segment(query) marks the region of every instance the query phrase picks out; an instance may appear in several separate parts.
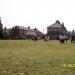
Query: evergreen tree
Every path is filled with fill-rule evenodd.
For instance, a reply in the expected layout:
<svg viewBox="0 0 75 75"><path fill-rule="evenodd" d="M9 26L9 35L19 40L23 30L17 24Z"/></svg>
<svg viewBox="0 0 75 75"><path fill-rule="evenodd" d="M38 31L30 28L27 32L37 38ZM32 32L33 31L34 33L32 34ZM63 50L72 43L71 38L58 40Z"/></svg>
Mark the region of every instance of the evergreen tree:
<svg viewBox="0 0 75 75"><path fill-rule="evenodd" d="M1 21L1 16L0 18L0 39L3 39L3 25Z"/></svg>
<svg viewBox="0 0 75 75"><path fill-rule="evenodd" d="M6 26L3 30L3 37L4 39L8 39L9 37L9 31L8 33Z"/></svg>

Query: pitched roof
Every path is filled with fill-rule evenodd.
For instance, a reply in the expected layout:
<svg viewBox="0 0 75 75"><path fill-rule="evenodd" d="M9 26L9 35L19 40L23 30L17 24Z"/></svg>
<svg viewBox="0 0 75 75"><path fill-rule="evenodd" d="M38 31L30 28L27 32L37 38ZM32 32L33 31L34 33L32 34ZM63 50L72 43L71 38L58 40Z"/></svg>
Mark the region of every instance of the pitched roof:
<svg viewBox="0 0 75 75"><path fill-rule="evenodd" d="M33 29L24 27L22 26L15 26L16 28L21 29L32 31L35 31Z"/></svg>
<svg viewBox="0 0 75 75"><path fill-rule="evenodd" d="M42 34L43 36L43 33L37 29L32 29L35 30L36 33L41 35Z"/></svg>
<svg viewBox="0 0 75 75"><path fill-rule="evenodd" d="M21 26L14 26L17 28L21 29L30 30L28 28Z"/></svg>
<svg viewBox="0 0 75 75"><path fill-rule="evenodd" d="M54 24L48 26L47 28L50 27L57 27L62 28L62 25L58 23L54 23Z"/></svg>

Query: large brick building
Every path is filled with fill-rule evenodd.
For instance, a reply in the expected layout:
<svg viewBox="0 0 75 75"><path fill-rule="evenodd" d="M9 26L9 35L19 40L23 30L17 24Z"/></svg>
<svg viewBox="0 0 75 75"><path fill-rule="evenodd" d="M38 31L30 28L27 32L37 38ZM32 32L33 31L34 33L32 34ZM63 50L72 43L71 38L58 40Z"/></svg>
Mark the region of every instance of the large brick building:
<svg viewBox="0 0 75 75"><path fill-rule="evenodd" d="M68 32L65 26L64 27L64 23L61 24L58 20L53 24L48 26L47 29L47 34L50 38L54 39L58 39L59 35L63 34L67 34L68 36Z"/></svg>
<svg viewBox="0 0 75 75"><path fill-rule="evenodd" d="M28 28L21 26L16 26L10 29L8 29L10 34L10 38L15 39L31 39L35 37L40 38L43 36L43 33L39 31L39 30L35 28L36 29L31 29L28 25Z"/></svg>

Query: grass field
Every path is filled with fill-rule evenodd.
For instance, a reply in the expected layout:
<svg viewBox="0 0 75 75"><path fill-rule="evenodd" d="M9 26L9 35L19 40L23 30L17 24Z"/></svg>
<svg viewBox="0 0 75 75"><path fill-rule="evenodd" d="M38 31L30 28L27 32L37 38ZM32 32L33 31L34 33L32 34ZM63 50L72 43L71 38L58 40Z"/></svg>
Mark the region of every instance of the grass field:
<svg viewBox="0 0 75 75"><path fill-rule="evenodd" d="M21 75L75 75L75 44L67 43L69 44L60 44L59 41L33 41L29 40L31 41L25 40L0 40L0 75L18 75L19 72L20 74Z"/></svg>

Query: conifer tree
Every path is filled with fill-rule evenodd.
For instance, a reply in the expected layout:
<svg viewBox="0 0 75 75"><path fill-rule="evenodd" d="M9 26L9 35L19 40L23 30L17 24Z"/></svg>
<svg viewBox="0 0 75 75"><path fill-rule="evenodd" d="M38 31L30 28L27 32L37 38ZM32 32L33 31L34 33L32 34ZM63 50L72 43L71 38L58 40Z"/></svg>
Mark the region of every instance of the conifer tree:
<svg viewBox="0 0 75 75"><path fill-rule="evenodd" d="M0 39L3 39L3 25L1 21L1 16L0 18Z"/></svg>

